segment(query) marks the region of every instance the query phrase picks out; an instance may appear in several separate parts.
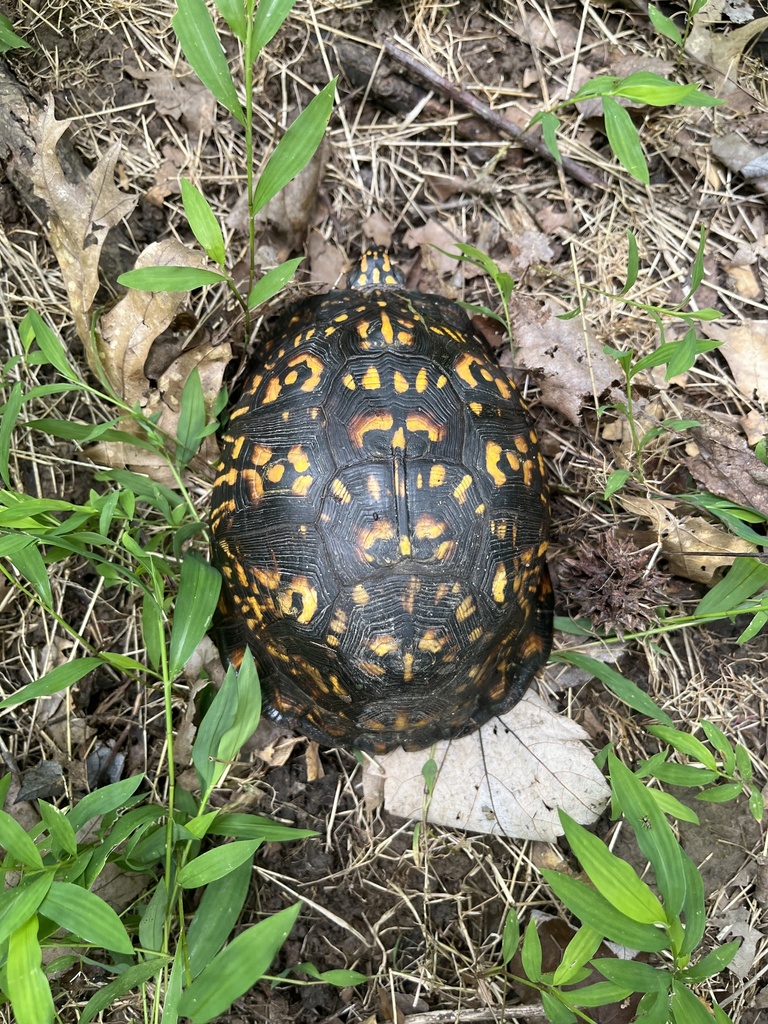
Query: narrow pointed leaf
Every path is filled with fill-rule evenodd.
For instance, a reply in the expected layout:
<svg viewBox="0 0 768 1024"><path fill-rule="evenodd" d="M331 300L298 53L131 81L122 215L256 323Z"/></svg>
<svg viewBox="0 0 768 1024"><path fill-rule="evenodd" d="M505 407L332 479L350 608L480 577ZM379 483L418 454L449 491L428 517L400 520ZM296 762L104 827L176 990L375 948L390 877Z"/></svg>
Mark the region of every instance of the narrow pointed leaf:
<svg viewBox="0 0 768 1024"><path fill-rule="evenodd" d="M208 202L203 195L189 180L181 178L181 192L183 205L191 230L209 257L216 263L223 267L226 259L224 241L220 226Z"/></svg>
<svg viewBox="0 0 768 1024"><path fill-rule="evenodd" d="M177 877L178 884L185 888L199 888L226 876L245 862L250 863L256 850L261 844L261 840L248 840L225 844L205 852L183 866Z"/></svg>
<svg viewBox="0 0 768 1024"><path fill-rule="evenodd" d="M235 87L222 46L204 0L178 0L176 13L171 22L186 58L202 82L212 94L241 124L245 124L245 116L237 96Z"/></svg>
<svg viewBox="0 0 768 1024"><path fill-rule="evenodd" d="M275 148L259 178L254 194L254 210L259 211L307 165L321 143L332 111L336 82L335 77L312 100L289 127Z"/></svg>
<svg viewBox="0 0 768 1024"><path fill-rule="evenodd" d="M222 576L215 569L192 551L187 551L182 562L179 588L174 613L170 642L169 674L172 679L178 675L209 628L218 599Z"/></svg>
<svg viewBox="0 0 768 1024"><path fill-rule="evenodd" d="M154 267L146 267L126 272L118 277L118 284L140 291L155 292L181 292L208 285L226 281L226 277L216 272L200 268L177 266L158 266Z"/></svg>
<svg viewBox="0 0 768 1024"><path fill-rule="evenodd" d="M644 184L649 184L650 179L648 169L639 139L638 133L627 110L609 96L602 96L602 102L606 132L611 148L619 161L631 175Z"/></svg>
<svg viewBox="0 0 768 1024"><path fill-rule="evenodd" d="M252 288L247 300L248 309L252 309L263 303L279 292L293 277L298 267L303 261L303 256L288 261L266 272Z"/></svg>
<svg viewBox="0 0 768 1024"><path fill-rule="evenodd" d="M252 56L254 60L259 52L275 35L287 17L297 0L259 0L255 15L253 34L253 44L254 52Z"/></svg>
<svg viewBox="0 0 768 1024"><path fill-rule="evenodd" d="M89 891L71 883L54 882L40 908L41 913L85 942L102 948L129 955L133 954L133 947L122 923L113 909L99 897Z"/></svg>
<svg viewBox="0 0 768 1024"><path fill-rule="evenodd" d="M207 885L187 932L187 950L191 977L196 977L219 951L235 927L247 897L251 878L252 863L246 859L227 875Z"/></svg>
<svg viewBox="0 0 768 1024"><path fill-rule="evenodd" d="M85 657L58 666L39 679L25 686L20 690L1 701L0 708L12 707L41 696L47 696L65 689L77 682L100 664L99 658Z"/></svg>
<svg viewBox="0 0 768 1024"><path fill-rule="evenodd" d="M10 935L9 939L5 975L5 982L14 1012L14 1024L50 1024L54 1018L54 1008L48 981L42 969L42 958L38 935L38 920L36 916L31 918Z"/></svg>

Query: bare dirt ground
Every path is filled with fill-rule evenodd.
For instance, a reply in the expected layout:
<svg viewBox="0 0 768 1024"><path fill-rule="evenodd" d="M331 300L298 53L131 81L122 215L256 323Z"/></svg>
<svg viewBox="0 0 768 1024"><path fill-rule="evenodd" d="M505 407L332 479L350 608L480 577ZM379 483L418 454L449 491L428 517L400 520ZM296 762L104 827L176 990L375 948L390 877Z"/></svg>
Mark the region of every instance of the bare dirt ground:
<svg viewBox="0 0 768 1024"><path fill-rule="evenodd" d="M768 351L765 268L768 252L765 180L743 178L731 133L760 152L768 140L767 87L762 51L725 43L736 29L723 5L682 54L653 31L643 3L387 2L299 3L284 29L268 48L257 69L258 145L266 149L317 89L339 72L338 103L315 179L297 186L285 206L261 226L260 261L266 267L297 253L307 254L299 290L332 287L371 241L392 248L413 287L493 305L490 287L429 248L466 240L490 253L518 281L513 310L521 337L518 365L546 450L554 500L552 564L557 584L557 613L629 637L617 666L683 724L709 718L751 750L761 788L766 782L766 640L735 645L744 623L720 622L705 630L653 633L660 606L669 616L688 613L728 564L729 539L706 519L684 549L704 566L698 573L661 543L668 525L648 514L648 495L667 497L675 524L697 513L680 505L679 495L703 490L767 512L768 490L741 458L765 433ZM356 758L336 751L322 755L320 777L310 780L301 745L284 766L268 766L256 756L230 776L231 799L320 833L319 838L264 849L249 910L253 918L280 909L292 893L307 905L272 971L310 960L321 970L348 966L376 978L365 988L257 986L223 1020L285 1022L432 1021L428 1011L450 1011L442 1020L496 1020L520 997L491 972L500 962L500 927L509 904L553 915L552 943L562 946L564 917L536 869L560 863L566 848L427 828L421 832L363 804ZM145 244L171 235L192 243L181 212L178 177L188 175L205 191L237 252L244 248L242 135L235 124L196 84L171 31L172 2L46 1L3 5L17 30L35 49L6 55L12 76L38 98L52 93L57 117L73 119L68 142L88 168L118 139L117 184L140 201L102 259L102 302L116 294L115 279ZM596 75L649 70L698 82L727 100L721 108L634 108L652 175L648 189L631 179L613 160L597 110L588 104L564 113L563 151L586 172L579 178L497 133L434 83L426 84L383 48L388 41L519 125ZM713 941L742 937L748 953L711 988L734 1021L757 1024L768 1015L765 837L744 804L698 806L703 824L682 828L683 844L704 873ZM43 759L61 762L71 796L87 788L86 756L100 743L120 739L125 772L151 770L161 761L161 702L105 671L75 690L72 708L22 709L0 718L0 740L21 772ZM627 228L637 237L641 267L635 299L669 307L686 298L701 225L707 229L705 277L689 308L713 307L723 314L708 336L726 342L671 382L653 368L635 380L635 414L643 432L665 418L698 419L702 427L661 434L644 452L644 477L607 502L602 495L610 472L633 465L616 363L600 364L604 344L647 353L659 344L658 327L647 314L602 296L619 291L627 275ZM13 326L31 305L58 328L80 358L63 279L49 246L47 213L20 184L0 147L0 249L3 323L0 345L12 352ZM610 742L629 765L658 748L639 720L592 679L564 692L548 679L561 710L584 725L597 749ZM0 592L3 691L8 692L38 675L62 637L8 586ZM93 484L91 465L74 445L28 438L14 456L19 488L78 501ZM116 602L94 597L97 580L74 567L55 582L64 614L85 620L108 643L136 637L136 611L129 593ZM566 312L591 293L578 329L604 376L583 379L555 313ZM195 293L189 303L189 322L205 319L212 334L228 323L232 312ZM101 979L88 970L66 979L72 1001L60 1018L68 1022ZM553 341L537 351L526 327L543 316ZM138 1021L141 1007L128 1001L103 1020ZM599 1021L630 1021L631 1007L606 1011ZM204 508L209 481L201 478L196 496ZM240 356L245 342L235 329L231 338ZM615 852L635 856L620 836ZM79 407L72 417L99 416Z"/></svg>

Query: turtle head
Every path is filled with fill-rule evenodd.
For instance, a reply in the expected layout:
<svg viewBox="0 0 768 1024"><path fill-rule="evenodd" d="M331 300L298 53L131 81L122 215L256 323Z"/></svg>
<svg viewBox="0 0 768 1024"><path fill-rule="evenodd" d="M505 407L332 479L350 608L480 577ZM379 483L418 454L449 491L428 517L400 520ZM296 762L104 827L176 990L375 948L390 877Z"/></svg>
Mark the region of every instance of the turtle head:
<svg viewBox="0 0 768 1024"><path fill-rule="evenodd" d="M348 288L360 291L367 291L375 289L403 289L405 285L405 280L402 274L393 264L388 253L382 249L368 249L361 257L348 276L347 281Z"/></svg>

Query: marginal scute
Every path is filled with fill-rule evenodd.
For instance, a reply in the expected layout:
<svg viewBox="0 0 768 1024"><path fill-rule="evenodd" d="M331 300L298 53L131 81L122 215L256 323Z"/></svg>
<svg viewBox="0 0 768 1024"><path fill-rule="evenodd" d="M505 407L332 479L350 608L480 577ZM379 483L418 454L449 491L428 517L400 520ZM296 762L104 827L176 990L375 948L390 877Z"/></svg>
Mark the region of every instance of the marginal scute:
<svg viewBox="0 0 768 1024"><path fill-rule="evenodd" d="M386 253L370 251L350 274L347 289L301 301L262 340L221 439L223 455L212 498L213 558L224 576L215 629L222 654L237 668L249 646L258 667L266 713L324 743L381 752L399 745L418 750L441 738L461 735L515 705L548 655L551 640L552 592L545 559L549 510L543 460L527 410L462 309L447 299L406 291L403 278Z"/></svg>

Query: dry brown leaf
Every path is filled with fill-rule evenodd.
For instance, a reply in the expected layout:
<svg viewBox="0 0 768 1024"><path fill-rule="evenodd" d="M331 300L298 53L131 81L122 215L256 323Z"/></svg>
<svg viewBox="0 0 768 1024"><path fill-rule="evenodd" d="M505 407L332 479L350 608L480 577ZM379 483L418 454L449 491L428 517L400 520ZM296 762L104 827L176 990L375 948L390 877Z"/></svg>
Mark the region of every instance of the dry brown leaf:
<svg viewBox="0 0 768 1024"><path fill-rule="evenodd" d="M741 175L758 194L768 194L768 154L765 148L755 145L740 134L732 132L721 136L715 136L711 143L712 152L717 159L731 170Z"/></svg>
<svg viewBox="0 0 768 1024"><path fill-rule="evenodd" d="M456 249L456 240L454 235L441 224L431 219L419 228L410 228L403 237L404 244L412 249L420 247L423 261L425 268L436 273L441 277L449 277L456 272L457 264L456 259L445 255L437 249L452 251Z"/></svg>
<svg viewBox="0 0 768 1024"><path fill-rule="evenodd" d="M119 142L114 143L87 177L75 184L67 180L56 154L56 144L70 124L69 120L57 121L54 116L53 98L49 97L45 113L34 125L32 144L34 148L29 173L35 192L48 206L50 213L50 242L61 268L75 324L80 337L87 348L90 337L90 311L99 286L98 267L102 248L109 230L134 209L137 199L122 192L115 185L115 167L120 150Z"/></svg>
<svg viewBox="0 0 768 1024"><path fill-rule="evenodd" d="M585 337L581 321L576 319L566 321L557 319L555 306L522 294L515 294L512 299L511 307L513 335L517 355L516 364L536 373L541 389L541 398L545 404L564 413L574 424L578 424L580 411L585 401L603 395L618 379L617 363L604 354L597 344Z"/></svg>
<svg viewBox="0 0 768 1024"><path fill-rule="evenodd" d="M755 100L736 84L736 76L741 57L751 42L768 28L768 17L760 18L724 33L709 28L706 17L698 14L694 17L692 29L686 41L685 53L700 64L705 75L719 96L726 99L730 106L743 110L755 104Z"/></svg>
<svg viewBox="0 0 768 1024"><path fill-rule="evenodd" d="M215 125L216 101L210 92L195 75L188 72L185 77L180 77L166 70L149 72L138 68L126 67L125 71L130 77L147 82L148 91L154 102L156 112L181 122L194 134L206 138L210 135Z"/></svg>
<svg viewBox="0 0 768 1024"><path fill-rule="evenodd" d="M509 713L492 720L476 733L459 739L437 743L433 750L407 753L399 749L378 759L378 773L383 774L385 809L399 817L422 819L426 805L422 767L431 755L440 766L425 818L433 823L475 832L549 841L562 833L556 808L562 808L583 825L596 820L608 800L609 789L584 741L587 735L578 724L556 713L544 700L530 692ZM366 770L364 788L367 802L370 797L370 775L376 776L377 769Z"/></svg>
<svg viewBox="0 0 768 1024"><path fill-rule="evenodd" d="M708 336L723 343L720 352L726 360L739 390L743 396L750 404L756 400L763 406L768 402L768 320L745 320L737 327L723 328L714 323L706 325L705 331Z"/></svg>
<svg viewBox="0 0 768 1024"><path fill-rule="evenodd" d="M752 408L747 415L740 418L739 421L743 429L747 439L747 444L752 448L768 435L768 419L757 410Z"/></svg>
<svg viewBox="0 0 768 1024"><path fill-rule="evenodd" d="M688 428L696 449L687 461L687 468L698 484L709 492L738 504L754 508L764 515L768 515L768 469L749 448L743 436L728 424L714 417L695 410L700 426Z"/></svg>
<svg viewBox="0 0 768 1024"><path fill-rule="evenodd" d="M371 238L375 245L387 248L391 245L392 239L393 225L390 219L386 217L383 213L377 210L364 220L362 225L365 235Z"/></svg>
<svg viewBox="0 0 768 1024"><path fill-rule="evenodd" d="M182 351L155 381L150 381L146 369L153 347L187 298L187 293L152 293L130 290L99 322L96 357L87 347L91 359L96 361L113 389L132 406L138 406L146 416L159 415L157 427L172 437L176 434L182 389L192 369L198 368L206 403L210 404L221 389L224 371L232 356L229 343L215 344L208 340ZM95 445L89 451L90 458L110 466L131 469L173 487L175 480L162 456L121 442L106 442ZM206 261L203 255L187 248L173 239L148 246L136 262L136 268L169 265L199 267ZM214 436L205 439L199 458L212 462L216 460L218 451ZM137 433L137 429L129 417L120 426L129 433Z"/></svg>
<svg viewBox="0 0 768 1024"><path fill-rule="evenodd" d="M756 547L697 516L687 516L679 519L673 514L674 502L621 496L619 500L628 512L651 520L657 532L660 544L673 572L679 576L699 582L711 583L718 569L730 567L739 555L756 553Z"/></svg>

